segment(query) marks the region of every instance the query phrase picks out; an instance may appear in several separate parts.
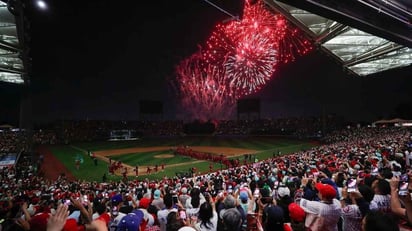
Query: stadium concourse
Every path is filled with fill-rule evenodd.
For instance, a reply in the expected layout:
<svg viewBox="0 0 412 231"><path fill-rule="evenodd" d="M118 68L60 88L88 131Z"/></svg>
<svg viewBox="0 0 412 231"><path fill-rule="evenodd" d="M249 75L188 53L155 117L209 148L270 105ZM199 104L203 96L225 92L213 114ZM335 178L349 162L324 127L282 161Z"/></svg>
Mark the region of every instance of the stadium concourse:
<svg viewBox="0 0 412 231"><path fill-rule="evenodd" d="M335 129L327 134L322 145L285 156L277 156L273 158L192 177L167 177L155 180L138 180L103 182L90 182L70 179L64 174L52 180L45 179L36 170L44 161L44 156L39 158L36 163L23 154L15 166L1 168L1 209L0 214L2 230L205 230L369 230L408 230L412 205L408 190L412 190L412 174L410 170L412 155L412 138L410 130L404 127L356 127ZM46 135L43 137L55 137L54 142L66 142L58 136ZM226 122L227 131L239 130L233 122L230 130Z"/></svg>

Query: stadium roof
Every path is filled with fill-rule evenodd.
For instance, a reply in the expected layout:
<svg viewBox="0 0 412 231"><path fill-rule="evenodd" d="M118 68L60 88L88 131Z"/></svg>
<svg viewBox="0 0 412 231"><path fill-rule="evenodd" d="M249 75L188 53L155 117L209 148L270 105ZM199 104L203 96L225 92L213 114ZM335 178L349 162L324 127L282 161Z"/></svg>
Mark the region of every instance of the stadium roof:
<svg viewBox="0 0 412 231"><path fill-rule="evenodd" d="M24 82L22 76L24 72L24 68L23 63L21 56L22 50L19 42L16 24L15 17L10 11L6 3L0 1L0 81L21 84Z"/></svg>
<svg viewBox="0 0 412 231"><path fill-rule="evenodd" d="M290 21L307 33L307 34L323 51L337 59L345 69L354 74L361 76L365 76L391 69L408 66L412 64L412 7L403 0L391 0L379 1L361 0L351 1L331 0L327 1L319 0L280 0L295 6L288 5L279 1L271 0L265 0L274 10L284 15ZM309 10L318 13L317 15ZM346 1L346 5L341 3Z"/></svg>
<svg viewBox="0 0 412 231"><path fill-rule="evenodd" d="M325 52L338 60L346 70L360 76L365 76L391 69L412 65L412 4L406 0L350 0L346 1L336 0L264 0L271 8L283 14L293 23L299 27ZM24 44L19 38L18 26L16 26L16 17L11 12L10 6L4 1L0 1L0 81L20 84L24 82L23 77L25 70L22 58ZM282 3L286 1L289 5Z"/></svg>

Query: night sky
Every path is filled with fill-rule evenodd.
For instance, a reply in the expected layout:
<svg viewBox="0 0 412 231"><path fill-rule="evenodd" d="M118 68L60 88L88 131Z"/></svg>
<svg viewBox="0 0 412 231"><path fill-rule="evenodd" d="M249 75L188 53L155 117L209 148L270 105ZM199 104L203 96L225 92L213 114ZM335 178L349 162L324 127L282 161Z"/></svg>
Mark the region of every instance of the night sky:
<svg viewBox="0 0 412 231"><path fill-rule="evenodd" d="M167 79L174 77L174 67L182 59L197 51L198 45L204 43L216 23L229 17L202 0L154 1L111 1L103 0L81 1L65 1L47 1L49 8L46 12L34 9L28 13L31 19L31 54L33 61L32 90L33 119L35 123L64 119L95 119L134 120L139 119L139 100L159 100L164 102L164 118L173 119L176 112L172 92L168 89ZM393 115L396 107L401 103L410 103L412 98L410 68L388 72L369 77L358 77L346 74L338 63L318 51L314 51L305 57L300 58L294 63L280 67L273 79L262 91L249 97L261 99L262 118L304 115L316 115L323 111L343 116L352 120L370 120ZM8 122L18 110L18 99L20 88L2 84L2 115L0 122ZM215 2L233 14L239 13L239 6L233 4L233 0L219 0Z"/></svg>

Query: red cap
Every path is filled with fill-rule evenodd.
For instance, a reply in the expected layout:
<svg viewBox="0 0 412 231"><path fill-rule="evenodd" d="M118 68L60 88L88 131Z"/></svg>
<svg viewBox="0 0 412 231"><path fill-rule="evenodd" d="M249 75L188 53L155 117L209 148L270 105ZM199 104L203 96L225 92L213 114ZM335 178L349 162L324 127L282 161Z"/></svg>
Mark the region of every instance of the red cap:
<svg viewBox="0 0 412 231"><path fill-rule="evenodd" d="M305 212L299 205L295 203L290 203L288 207L289 213L291 219L297 222L303 222L305 218Z"/></svg>
<svg viewBox="0 0 412 231"><path fill-rule="evenodd" d="M106 225L110 222L110 218L111 219L109 214L108 213L104 213L100 215L97 219L97 220L101 220L105 222L106 224Z"/></svg>
<svg viewBox="0 0 412 231"><path fill-rule="evenodd" d="M328 184L316 183L315 188L317 189L324 199L332 199L336 197L336 191L333 186L332 186Z"/></svg>
<svg viewBox="0 0 412 231"><path fill-rule="evenodd" d="M143 197L139 202L139 207L142 208L147 209L149 206L151 202L150 199Z"/></svg>
<svg viewBox="0 0 412 231"><path fill-rule="evenodd" d="M77 223L75 219L73 218L69 219L67 219L65 224L62 230L63 231L76 231L78 230L77 225Z"/></svg>
<svg viewBox="0 0 412 231"><path fill-rule="evenodd" d="M33 199L32 197L31 204L38 204L40 200L41 199L37 197L34 197Z"/></svg>
<svg viewBox="0 0 412 231"><path fill-rule="evenodd" d="M42 230L46 231L47 229L47 222L50 215L47 213L39 213L35 215L34 215L29 222L30 224L30 228L31 230L44 231Z"/></svg>

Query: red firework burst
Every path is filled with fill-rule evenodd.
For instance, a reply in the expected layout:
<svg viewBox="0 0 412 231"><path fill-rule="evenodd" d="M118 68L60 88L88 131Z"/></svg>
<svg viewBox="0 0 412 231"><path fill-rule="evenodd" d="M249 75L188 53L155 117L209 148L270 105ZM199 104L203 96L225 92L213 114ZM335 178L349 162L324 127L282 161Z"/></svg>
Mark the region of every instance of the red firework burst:
<svg viewBox="0 0 412 231"><path fill-rule="evenodd" d="M206 46L196 54L182 61L176 68L177 76L176 83L177 89L181 97L181 104L192 117L200 119L225 118L233 112L236 99L254 93L263 87L273 77L277 65L294 61L295 57L305 54L312 49L311 43L295 28L290 25L284 17L278 14L274 14L267 9L262 1L252 5L246 1L243 19L239 21L231 21L225 24L218 24L206 42Z"/></svg>
<svg viewBox="0 0 412 231"><path fill-rule="evenodd" d="M182 61L176 68L177 78L177 89L180 94L180 97L182 109L187 114L189 118L195 118L205 120L216 118L220 119L225 118L229 118L234 111L236 98L234 93L228 86L221 69L216 66L205 64L201 58L201 55L197 53Z"/></svg>
<svg viewBox="0 0 412 231"><path fill-rule="evenodd" d="M272 47L275 45L268 42L269 38L264 38L262 34L249 34L248 36L244 36L238 41L238 45L236 48L235 53L230 54L224 64L225 69L225 73L231 86L236 88L240 96L247 95L255 92L261 88L270 79L274 72L277 61L277 50Z"/></svg>
<svg viewBox="0 0 412 231"><path fill-rule="evenodd" d="M279 40L278 51L278 59L284 64L286 64L295 61L296 57L299 57L305 55L313 49L313 45L304 35L301 31L296 28L292 26L288 26L283 36L283 39Z"/></svg>
<svg viewBox="0 0 412 231"><path fill-rule="evenodd" d="M286 19L280 15L276 15L266 9L264 3L260 1L252 5L247 2L244 9L244 15L242 21L232 21L226 24L221 24L217 25L214 31L206 43L206 48L202 56L206 63L219 66L223 66L225 71L225 77L239 97L251 94L262 88L272 77L275 72L278 62L287 63L294 60L295 56L305 54L310 48L310 44L302 35L298 36L297 29L293 28L288 24Z"/></svg>

